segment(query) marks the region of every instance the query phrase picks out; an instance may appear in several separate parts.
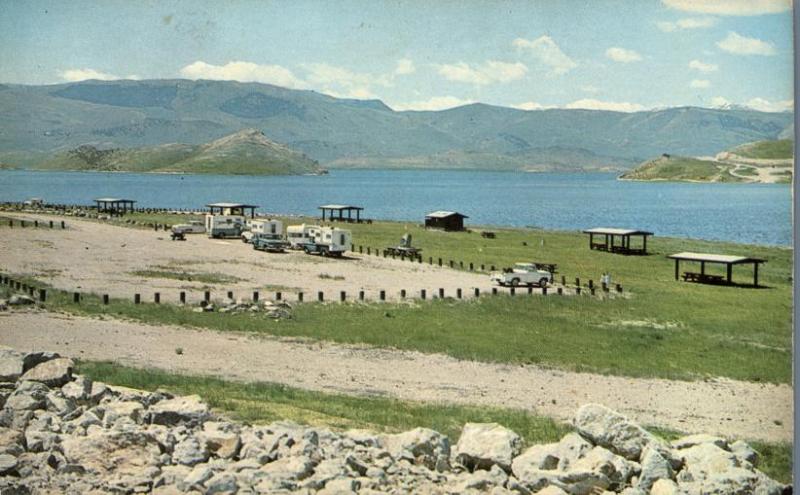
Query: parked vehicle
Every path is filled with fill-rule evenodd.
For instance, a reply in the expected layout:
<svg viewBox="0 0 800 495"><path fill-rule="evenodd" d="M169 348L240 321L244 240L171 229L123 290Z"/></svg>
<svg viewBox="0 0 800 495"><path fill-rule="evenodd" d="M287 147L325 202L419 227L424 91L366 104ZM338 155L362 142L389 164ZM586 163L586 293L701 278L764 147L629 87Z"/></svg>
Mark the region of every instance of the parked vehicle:
<svg viewBox="0 0 800 495"><path fill-rule="evenodd" d="M218 215L206 214L205 228L210 238L239 238L246 227L246 218L241 215Z"/></svg>
<svg viewBox="0 0 800 495"><path fill-rule="evenodd" d="M413 258L418 258L423 250L421 248L413 247L411 244L412 237L410 233L407 233L402 236L400 246L386 247L383 251L384 256L390 256L392 255Z"/></svg>
<svg viewBox="0 0 800 495"><path fill-rule="evenodd" d="M513 268L500 272L495 272L490 275L491 281L503 286L517 286L521 285L545 287L550 283L552 283L553 277L552 273L539 267L536 263L516 263Z"/></svg>
<svg viewBox="0 0 800 495"><path fill-rule="evenodd" d="M187 223L173 225L171 229L172 233L193 234L205 233L206 229L202 221L198 220L194 220Z"/></svg>
<svg viewBox="0 0 800 495"><path fill-rule="evenodd" d="M322 227L314 232L313 242L307 243L303 245L304 251L308 254L318 254L324 256L328 256L339 257L350 248L352 237L351 232L348 230L330 227Z"/></svg>
<svg viewBox="0 0 800 495"><path fill-rule="evenodd" d="M287 227L286 232L287 241L290 243L290 248L298 250L303 249L304 245L314 242L314 233L320 229L320 226L314 225L300 224L302 225L295 225Z"/></svg>
<svg viewBox="0 0 800 495"><path fill-rule="evenodd" d="M250 241L254 249L269 252L284 252L289 246L288 242L278 235L272 234L256 234Z"/></svg>
<svg viewBox="0 0 800 495"><path fill-rule="evenodd" d="M252 220L246 223L247 230L243 231L241 236L244 243L251 242L256 236L267 235L279 238L282 238L283 230L283 226L280 220L269 219L267 220Z"/></svg>

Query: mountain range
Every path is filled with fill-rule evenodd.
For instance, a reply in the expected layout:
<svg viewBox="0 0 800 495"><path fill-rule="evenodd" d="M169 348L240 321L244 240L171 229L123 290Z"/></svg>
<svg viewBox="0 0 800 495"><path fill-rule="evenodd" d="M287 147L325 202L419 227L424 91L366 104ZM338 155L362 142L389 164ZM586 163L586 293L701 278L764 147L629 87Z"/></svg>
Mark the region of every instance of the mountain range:
<svg viewBox="0 0 800 495"><path fill-rule="evenodd" d="M326 167L478 168L520 170L625 170L644 160L666 153L689 156L708 155L748 142L793 136L792 113L767 113L742 108L718 109L680 107L630 113L573 109L521 110L478 103L441 111L394 111L379 100L340 99L308 90L293 90L265 84L227 81L152 80L126 81L90 81L44 86L0 85L0 162L24 167L43 163L58 154L87 144L98 150L157 147L175 142L198 146L247 129L261 130L269 139L299 151Z"/></svg>

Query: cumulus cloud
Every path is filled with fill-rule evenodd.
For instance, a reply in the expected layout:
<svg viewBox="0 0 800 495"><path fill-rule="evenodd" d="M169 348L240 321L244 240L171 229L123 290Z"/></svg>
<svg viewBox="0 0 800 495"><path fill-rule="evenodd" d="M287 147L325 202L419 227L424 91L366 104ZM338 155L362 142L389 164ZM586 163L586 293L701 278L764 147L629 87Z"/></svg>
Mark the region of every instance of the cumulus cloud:
<svg viewBox="0 0 800 495"><path fill-rule="evenodd" d="M592 99L581 99L565 105L565 108L572 109L578 109L601 110L621 112L636 112L645 110L644 106L636 103L603 101Z"/></svg>
<svg viewBox="0 0 800 495"><path fill-rule="evenodd" d="M448 80L483 85L508 82L520 79L527 73L527 67L523 64L519 62L513 63L509 63L497 61L488 61L479 66L472 66L463 62L452 64L446 64L438 66L438 73Z"/></svg>
<svg viewBox="0 0 800 495"><path fill-rule="evenodd" d="M136 80L141 78L136 75L130 75L122 77L88 68L82 69L70 69L59 72L59 76L64 80L70 82L74 82L88 80L106 80L104 81L113 80L125 79Z"/></svg>
<svg viewBox="0 0 800 495"><path fill-rule="evenodd" d="M618 47L611 47L605 51L606 57L616 62L625 63L629 63L639 61L642 59L641 55L636 51Z"/></svg>
<svg viewBox="0 0 800 495"><path fill-rule="evenodd" d="M424 111L434 111L447 109L474 103L474 100L466 100L451 96L437 96L426 100L393 104L391 105L394 110L401 111L411 110Z"/></svg>
<svg viewBox="0 0 800 495"><path fill-rule="evenodd" d="M553 75L561 75L575 68L578 64L563 52L553 39L548 36L542 36L534 40L529 40L522 38L515 39L511 44L518 49L524 50L532 55L541 63L547 66Z"/></svg>
<svg viewBox="0 0 800 495"><path fill-rule="evenodd" d="M531 101L515 104L511 107L523 110L540 110L548 108L538 103Z"/></svg>
<svg viewBox="0 0 800 495"><path fill-rule="evenodd" d="M706 63L696 59L689 62L688 66L692 69L705 73L714 72L718 70L718 65L714 64Z"/></svg>
<svg viewBox="0 0 800 495"><path fill-rule="evenodd" d="M756 97L746 102L745 105L755 110L766 112L782 112L791 111L793 108L793 99L778 101L771 101L758 97Z"/></svg>
<svg viewBox="0 0 800 495"><path fill-rule="evenodd" d="M790 10L792 6L792 0L662 0L663 4L671 8L682 11L706 14L734 16L751 16L767 14L774 14Z"/></svg>
<svg viewBox="0 0 800 495"><path fill-rule="evenodd" d="M709 17L704 17L700 18L694 17L696 18L684 18L674 22L658 22L657 25L659 29L665 32L670 32L682 30L710 28L716 24L716 19Z"/></svg>
<svg viewBox="0 0 800 495"><path fill-rule="evenodd" d="M755 38L751 38L740 35L737 32L730 31L726 38L717 42L716 45L721 49L730 53L746 55L762 55L767 56L774 55L775 51L774 47L771 43Z"/></svg>
<svg viewBox="0 0 800 495"><path fill-rule="evenodd" d="M190 79L231 80L243 82L255 82L271 84L289 88L300 89L307 88L307 84L301 79L297 77L287 68L277 65L263 65L241 61L231 61L224 65L217 65L209 64L203 61L197 61L182 68L179 73L184 77Z"/></svg>
<svg viewBox="0 0 800 495"><path fill-rule="evenodd" d="M730 106L731 102L727 99L723 97L719 96L716 96L711 98L710 103L713 107L722 108L726 108Z"/></svg>
<svg viewBox="0 0 800 495"><path fill-rule="evenodd" d="M690 82L690 87L694 88L703 89L708 88L711 86L711 82L708 80L701 80L695 79Z"/></svg>
<svg viewBox="0 0 800 495"><path fill-rule="evenodd" d="M396 67L394 71L394 75L406 75L414 73L416 71L416 67L411 59L404 58L397 61Z"/></svg>

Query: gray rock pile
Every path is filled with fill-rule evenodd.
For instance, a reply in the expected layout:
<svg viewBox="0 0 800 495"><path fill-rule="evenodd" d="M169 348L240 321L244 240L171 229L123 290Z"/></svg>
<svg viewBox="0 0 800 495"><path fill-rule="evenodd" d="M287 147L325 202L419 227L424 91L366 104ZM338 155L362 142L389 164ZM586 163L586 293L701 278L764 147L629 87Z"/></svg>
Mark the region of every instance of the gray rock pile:
<svg viewBox="0 0 800 495"><path fill-rule="evenodd" d="M291 318L291 305L284 301L272 301L266 300L258 302L242 299L227 299L216 305L212 302L203 301L192 310L199 313L206 312L233 313L241 313L245 312L256 313L265 313L268 317L276 319L286 319Z"/></svg>
<svg viewBox="0 0 800 495"><path fill-rule="evenodd" d="M111 493L198 494L311 493L330 494L411 493L463 493L581 495L613 493L638 494L780 494L790 489L772 480L756 469L758 454L746 444L706 435L695 435L667 444L617 413L599 405L582 406L574 420L576 430L555 443L524 448L521 437L498 424L466 424L457 444L452 447L447 437L431 429L419 428L399 434L380 434L359 430L338 432L281 421L264 426L244 425L215 416L197 396L175 396L162 391L148 392L106 385L72 374L73 362L52 353L22 353L0 348L0 493Z"/></svg>

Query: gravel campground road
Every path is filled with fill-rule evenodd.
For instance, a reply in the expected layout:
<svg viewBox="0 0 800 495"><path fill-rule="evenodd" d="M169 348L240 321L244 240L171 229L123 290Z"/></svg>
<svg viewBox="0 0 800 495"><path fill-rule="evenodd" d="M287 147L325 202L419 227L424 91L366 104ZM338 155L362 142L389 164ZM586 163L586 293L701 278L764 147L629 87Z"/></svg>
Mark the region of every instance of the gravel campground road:
<svg viewBox="0 0 800 495"><path fill-rule="evenodd" d="M701 432L754 440L791 442L793 431L791 386L743 382L721 379L690 382L659 379L640 379L551 370L529 365L507 365L459 360L442 355L259 336L167 326L152 326L126 321L93 319L46 312L9 312L0 314L0 344L26 351L51 350L76 358L90 360L112 360L129 366L155 368L189 374L211 375L233 380L274 382L311 390L360 395L384 396L410 400L521 408L567 421L579 406L586 403L600 403L626 414L639 423L669 428L690 433ZM184 349L182 356L175 353L177 347Z"/></svg>

